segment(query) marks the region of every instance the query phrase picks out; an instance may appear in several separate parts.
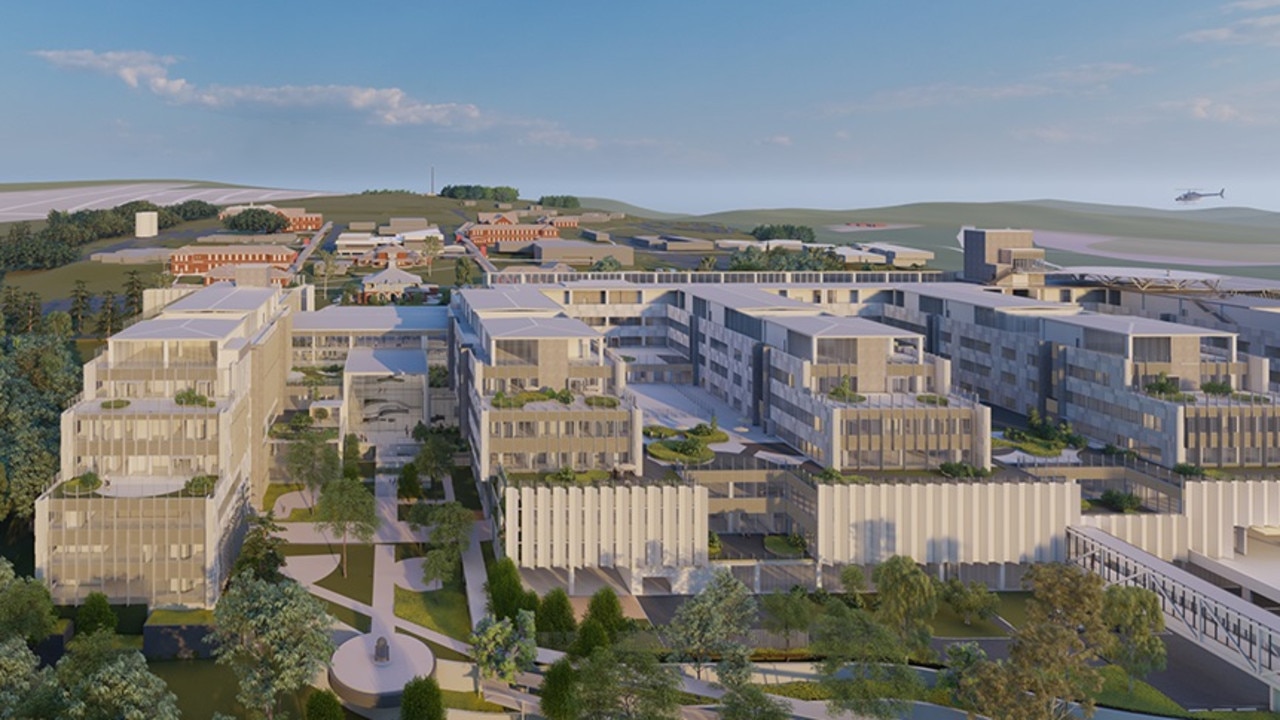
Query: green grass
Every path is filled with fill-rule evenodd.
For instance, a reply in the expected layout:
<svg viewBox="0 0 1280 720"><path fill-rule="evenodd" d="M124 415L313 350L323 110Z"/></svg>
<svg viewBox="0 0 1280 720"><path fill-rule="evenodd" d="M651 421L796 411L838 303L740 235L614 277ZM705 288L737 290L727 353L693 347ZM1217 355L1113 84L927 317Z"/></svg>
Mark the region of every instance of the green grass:
<svg viewBox="0 0 1280 720"><path fill-rule="evenodd" d="M286 557L295 556L325 555L330 554L340 554L341 548L339 544L304 544L286 543L283 547L283 553Z"/></svg>
<svg viewBox="0 0 1280 720"><path fill-rule="evenodd" d="M769 694L805 701L819 701L831 699L831 695L815 681L794 681L785 683L769 684L754 684L765 692Z"/></svg>
<svg viewBox="0 0 1280 720"><path fill-rule="evenodd" d="M347 547L347 575L343 578L341 565L327 576L316 583L320 587L327 589L367 605L371 605L373 596L374 554L374 546L366 544L356 545L352 544ZM335 549L341 555L341 546L335 544Z"/></svg>
<svg viewBox="0 0 1280 720"><path fill-rule="evenodd" d="M971 625L965 625L962 618L944 603L940 603L939 608L931 622L934 637L964 638L1006 637L1008 633L999 625L993 621L975 619Z"/></svg>
<svg viewBox="0 0 1280 720"><path fill-rule="evenodd" d="M441 689L445 707L455 709L479 712L500 713L505 713L509 710L502 706L486 701L479 693L472 692L445 690Z"/></svg>
<svg viewBox="0 0 1280 720"><path fill-rule="evenodd" d="M315 507L302 507L292 509L288 516L278 519L282 522L317 522L316 511Z"/></svg>
<svg viewBox="0 0 1280 720"><path fill-rule="evenodd" d="M1133 692L1129 691L1127 675L1117 666L1110 665L1099 668L1104 680L1103 689L1096 698L1097 704L1124 710L1178 717L1193 717L1183 707L1152 686L1137 679L1133 684Z"/></svg>
<svg viewBox="0 0 1280 720"><path fill-rule="evenodd" d="M212 625L214 620L213 611L206 609L191 609L187 610L165 609L159 609L152 611L145 624L152 626L175 625Z"/></svg>
<svg viewBox="0 0 1280 720"><path fill-rule="evenodd" d="M325 606L329 614L335 619L363 633L368 633L371 629L371 617L367 615L345 607L324 599L319 599Z"/></svg>
<svg viewBox="0 0 1280 720"><path fill-rule="evenodd" d="M992 438L992 448L1013 448L1033 456L1042 457L1058 457L1066 446L1038 440L1011 441L1001 438Z"/></svg>
<svg viewBox="0 0 1280 720"><path fill-rule="evenodd" d="M434 642L409 631L397 628L395 632L414 638L427 645L437 659L464 662L470 662L472 658L462 653Z"/></svg>
<svg viewBox="0 0 1280 720"><path fill-rule="evenodd" d="M1025 625L1027 618L1026 605L1031 596L1031 592L1019 591L1003 592L996 593L1000 600L998 615L1015 628Z"/></svg>
<svg viewBox="0 0 1280 720"><path fill-rule="evenodd" d="M771 535L765 537L763 542L766 550L774 555L785 558L798 558L804 556L804 550L791 545L787 536L781 535Z"/></svg>
<svg viewBox="0 0 1280 720"><path fill-rule="evenodd" d="M715 452L709 448L704 446L700 448L698 454L690 455L678 452L669 446L670 440L662 440L646 445L646 452L656 459L671 462L678 462L686 464L701 464L711 461L715 456Z"/></svg>
<svg viewBox="0 0 1280 720"><path fill-rule="evenodd" d="M269 510L273 508L277 500L283 495L288 493L301 491L304 487L302 483L269 483L266 488L261 506L265 510Z"/></svg>
<svg viewBox="0 0 1280 720"><path fill-rule="evenodd" d="M395 587L395 615L459 640L468 640L472 625L460 569L455 578L446 583L442 589L434 591L418 592L399 587Z"/></svg>

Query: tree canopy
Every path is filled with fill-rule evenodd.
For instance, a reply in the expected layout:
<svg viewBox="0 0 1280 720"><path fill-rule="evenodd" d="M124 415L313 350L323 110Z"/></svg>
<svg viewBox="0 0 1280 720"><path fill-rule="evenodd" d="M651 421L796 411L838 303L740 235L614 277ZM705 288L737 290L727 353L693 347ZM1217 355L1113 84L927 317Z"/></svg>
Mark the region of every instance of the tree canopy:
<svg viewBox="0 0 1280 720"><path fill-rule="evenodd" d="M435 677L428 676L414 678L404 685L400 713L401 720L446 720L447 713L442 692Z"/></svg>
<svg viewBox="0 0 1280 720"><path fill-rule="evenodd" d="M353 536L362 542L369 542L377 531L380 522L374 496L359 480L343 477L329 482L321 490L316 513L319 529L342 537L342 573L345 578L347 571L347 551L348 537Z"/></svg>
<svg viewBox="0 0 1280 720"><path fill-rule="evenodd" d="M261 208L248 208L226 218L223 222L225 228L232 231L239 232L265 234L272 234L284 231L289 225L288 219L278 212Z"/></svg>
<svg viewBox="0 0 1280 720"><path fill-rule="evenodd" d="M616 272L623 269L622 263L613 256L609 255L598 260L590 266L589 270L593 272Z"/></svg>
<svg viewBox="0 0 1280 720"><path fill-rule="evenodd" d="M498 202L515 202L519 196L519 192L516 188L507 186L459 185L447 185L439 191L440 196L449 198L475 200L490 200Z"/></svg>
<svg viewBox="0 0 1280 720"><path fill-rule="evenodd" d="M569 209L577 209L581 207L580 201L578 197L571 195L544 195L539 198L538 203L546 207Z"/></svg>
<svg viewBox="0 0 1280 720"><path fill-rule="evenodd" d="M472 528L475 520L474 512L456 502L432 503L419 502L411 508L408 518L409 524L416 529L430 527L430 533L427 552L423 564L423 582L445 581L453 577L460 567L461 557L470 545Z"/></svg>
<svg viewBox="0 0 1280 720"><path fill-rule="evenodd" d="M747 634L756 615L756 602L749 590L726 569L719 569L702 591L688 599L680 605L665 632L668 644L684 657L693 662L699 678L704 664L714 656L722 654L741 643Z"/></svg>
<svg viewBox="0 0 1280 720"><path fill-rule="evenodd" d="M932 630L929 624L937 609L937 598L934 583L911 557L894 556L875 567L873 574L873 580L877 590L878 604L876 612L877 619L893 632L908 651L922 654L928 653Z"/></svg>
<svg viewBox="0 0 1280 720"><path fill-rule="evenodd" d="M33 645L48 636L55 626L56 618L49 590L43 583L33 578L16 576L12 563L0 556L0 640L16 638Z"/></svg>
<svg viewBox="0 0 1280 720"><path fill-rule="evenodd" d="M812 227L792 224L761 224L752 229L749 234L758 240L763 241L778 239L788 239L799 240L805 243L814 243L816 238Z"/></svg>
<svg viewBox="0 0 1280 720"><path fill-rule="evenodd" d="M274 513L269 510L265 514L249 516L248 529L239 554L232 569L233 576L246 571L258 579L270 582L281 582L285 576L280 572L286 561L283 549L285 541L279 534L283 528L275 522Z"/></svg>

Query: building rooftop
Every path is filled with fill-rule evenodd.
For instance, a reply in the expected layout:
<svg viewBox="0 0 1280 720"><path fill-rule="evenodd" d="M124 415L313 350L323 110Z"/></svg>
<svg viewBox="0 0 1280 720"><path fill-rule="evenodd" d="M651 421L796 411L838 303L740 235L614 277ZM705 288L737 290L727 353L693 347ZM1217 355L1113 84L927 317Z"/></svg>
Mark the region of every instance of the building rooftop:
<svg viewBox="0 0 1280 720"><path fill-rule="evenodd" d="M788 317L784 320L775 322L775 324L811 337L851 338L858 337L919 337L918 334L859 317L848 317L822 315L805 317Z"/></svg>
<svg viewBox="0 0 1280 720"><path fill-rule="evenodd" d="M787 311L806 310L816 315L820 310L814 305L774 294L754 287L742 285L699 285L686 288L686 291L693 295L726 307L741 311Z"/></svg>
<svg viewBox="0 0 1280 720"><path fill-rule="evenodd" d="M1125 335L1152 336L1209 336L1222 337L1233 336L1234 333L1190 325L1168 322L1140 316L1081 313L1076 315L1046 318L1046 322L1052 322L1105 331Z"/></svg>
<svg viewBox="0 0 1280 720"><path fill-rule="evenodd" d="M275 288L241 287L228 282L218 282L185 296L165 307L163 312L223 312L242 313L258 309L278 292Z"/></svg>
<svg viewBox="0 0 1280 720"><path fill-rule="evenodd" d="M206 255L211 254L261 254L281 256L295 256L296 251L282 245L272 245L197 245L185 246L173 251L173 255L178 256L188 254Z"/></svg>
<svg viewBox="0 0 1280 720"><path fill-rule="evenodd" d="M448 308L441 306L329 306L318 311L298 313L293 316L293 330L348 332L445 332L448 326Z"/></svg>
<svg viewBox="0 0 1280 720"><path fill-rule="evenodd" d="M161 317L137 323L112 336L110 341L165 340L220 340L235 332L242 322L238 319L224 318L174 318Z"/></svg>
<svg viewBox="0 0 1280 720"><path fill-rule="evenodd" d="M600 338L601 334L581 321L563 316L551 317L500 317L483 319L483 328L490 337L496 339L584 338Z"/></svg>
<svg viewBox="0 0 1280 720"><path fill-rule="evenodd" d="M361 285L366 288L379 285L421 285L423 282L422 278L392 265L385 269L361 279Z"/></svg>
<svg viewBox="0 0 1280 720"><path fill-rule="evenodd" d="M344 372L350 374L381 375L425 375L428 371L427 354L421 350L407 349L387 349L353 348L348 355L344 367Z"/></svg>
<svg viewBox="0 0 1280 720"><path fill-rule="evenodd" d="M894 286L894 288L931 297L960 302L981 307L1004 310L1018 309L1051 310L1072 314L1081 312L1079 307L1066 304L1013 295L986 289L982 286L968 283L950 282L936 283L905 283Z"/></svg>
<svg viewBox="0 0 1280 720"><path fill-rule="evenodd" d="M459 291L471 310L480 313L488 311L528 311L533 310L544 311L548 310L561 311L562 307L537 289L529 287L515 285L493 288L468 289Z"/></svg>

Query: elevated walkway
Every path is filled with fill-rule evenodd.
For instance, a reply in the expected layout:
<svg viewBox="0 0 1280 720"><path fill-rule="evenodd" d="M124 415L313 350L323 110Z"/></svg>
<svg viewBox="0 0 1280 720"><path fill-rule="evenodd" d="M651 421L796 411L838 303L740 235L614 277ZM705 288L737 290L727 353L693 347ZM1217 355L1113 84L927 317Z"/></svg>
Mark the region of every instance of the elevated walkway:
<svg viewBox="0 0 1280 720"><path fill-rule="evenodd" d="M1158 596L1169 630L1193 642L1265 683L1270 689L1270 706L1273 711L1280 707L1280 617L1111 535L1097 528L1073 526L1067 528L1068 560L1099 575L1109 584L1132 585L1150 590Z"/></svg>

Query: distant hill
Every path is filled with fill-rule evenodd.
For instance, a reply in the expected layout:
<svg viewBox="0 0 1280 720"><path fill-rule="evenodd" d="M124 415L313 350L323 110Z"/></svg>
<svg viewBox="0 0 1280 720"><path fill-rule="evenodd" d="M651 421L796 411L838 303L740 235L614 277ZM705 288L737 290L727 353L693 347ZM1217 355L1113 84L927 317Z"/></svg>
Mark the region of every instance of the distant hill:
<svg viewBox="0 0 1280 720"><path fill-rule="evenodd" d="M649 209L613 199L589 197L578 197L583 208L594 209L609 212L622 212L630 216L662 220L667 220L684 218L689 216L677 213L670 213Z"/></svg>

